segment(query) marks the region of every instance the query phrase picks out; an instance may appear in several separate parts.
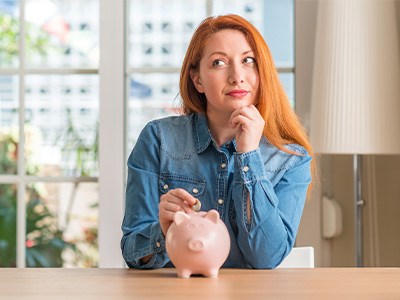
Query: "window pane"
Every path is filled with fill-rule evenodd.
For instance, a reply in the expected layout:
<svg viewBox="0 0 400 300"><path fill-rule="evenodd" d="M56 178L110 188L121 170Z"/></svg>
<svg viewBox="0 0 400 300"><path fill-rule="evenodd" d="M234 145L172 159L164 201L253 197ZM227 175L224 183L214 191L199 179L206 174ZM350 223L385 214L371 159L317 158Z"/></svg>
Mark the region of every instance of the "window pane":
<svg viewBox="0 0 400 300"><path fill-rule="evenodd" d="M142 129L146 124L150 120L161 117L177 114L176 108L180 105L180 98L178 97L179 87L179 73L173 73L169 74L163 73L153 73L151 74L136 74L130 77L129 92L129 105L128 130L128 154L137 139Z"/></svg>
<svg viewBox="0 0 400 300"><path fill-rule="evenodd" d="M294 0L250 0L246 1L240 0L215 0L213 3L213 15L225 14L232 13L241 15L251 22L263 34L272 53L277 67L294 67Z"/></svg>
<svg viewBox="0 0 400 300"><path fill-rule="evenodd" d="M15 185L5 184L0 184L0 267L16 267L16 218L17 188Z"/></svg>
<svg viewBox="0 0 400 300"><path fill-rule="evenodd" d="M294 108L295 106L295 100L294 79L294 74L292 73L281 73L280 72L279 77L287 95L292 107Z"/></svg>
<svg viewBox="0 0 400 300"><path fill-rule="evenodd" d="M26 230L27 234L26 241L26 267L96 267L98 263L98 243L97 238L98 216L98 183L49 183L37 182L27 186L27 204L26 209L27 219Z"/></svg>
<svg viewBox="0 0 400 300"><path fill-rule="evenodd" d="M245 18L253 24L262 33L264 32L265 20L264 12L265 0L249 0L245 1L241 0L213 0L212 14L214 15L233 14L237 14Z"/></svg>
<svg viewBox="0 0 400 300"><path fill-rule="evenodd" d="M18 76L0 76L0 174L17 174L17 147L19 139L18 114Z"/></svg>
<svg viewBox="0 0 400 300"><path fill-rule="evenodd" d="M254 24L266 38L273 53L277 67L282 67L293 66L293 12L294 8L293 0L284 0L283 2L267 0L233 0L193 1L130 0L128 40L129 38L129 67L144 68L147 74L135 73L129 77L128 122L128 139L127 148L129 153L144 125L150 120L173 114L176 114L180 99L177 97L179 85L179 74L170 74L173 70L166 68L162 74L163 67L180 67L189 41L195 29L208 13L215 15L234 13L241 15ZM294 106L294 77L292 73L279 74L292 106ZM284 42L275 37L269 38L267 34L267 27L279 31L278 36L283 35ZM176 46L183 42L185 46ZM288 52L285 47L292 47ZM175 76L174 80L167 79Z"/></svg>
<svg viewBox="0 0 400 300"><path fill-rule="evenodd" d="M93 0L78 1L64 0L27 0L25 9L26 15L26 62L28 66L33 67L97 67L99 59L99 0Z"/></svg>
<svg viewBox="0 0 400 300"><path fill-rule="evenodd" d="M266 0L265 9L265 14L264 18L265 22L265 37L273 55L277 67L294 67L294 0Z"/></svg>
<svg viewBox="0 0 400 300"><path fill-rule="evenodd" d="M60 175L81 176L97 176L98 172L98 75L55 75L51 76L45 75L31 75L26 77L26 110L25 129L26 139L25 143L27 155L26 172L31 175L56 176Z"/></svg>
<svg viewBox="0 0 400 300"><path fill-rule="evenodd" d="M180 67L187 47L192 34L195 28L206 16L206 0L174 0L170 1L160 0L132 0L130 3L129 26L129 59L131 67Z"/></svg>
<svg viewBox="0 0 400 300"><path fill-rule="evenodd" d="M18 18L19 8L19 1L15 0L0 0L0 64L0 68L9 68L18 66L19 36L19 22Z"/></svg>

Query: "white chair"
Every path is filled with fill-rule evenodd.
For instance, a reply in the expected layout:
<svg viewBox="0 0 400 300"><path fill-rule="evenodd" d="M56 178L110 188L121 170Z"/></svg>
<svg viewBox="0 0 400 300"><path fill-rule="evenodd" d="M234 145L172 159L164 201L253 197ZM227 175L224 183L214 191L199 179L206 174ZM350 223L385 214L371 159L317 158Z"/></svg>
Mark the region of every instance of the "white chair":
<svg viewBox="0 0 400 300"><path fill-rule="evenodd" d="M314 248L310 246L306 246L308 247L293 247L291 252L289 254L277 268L314 268Z"/></svg>

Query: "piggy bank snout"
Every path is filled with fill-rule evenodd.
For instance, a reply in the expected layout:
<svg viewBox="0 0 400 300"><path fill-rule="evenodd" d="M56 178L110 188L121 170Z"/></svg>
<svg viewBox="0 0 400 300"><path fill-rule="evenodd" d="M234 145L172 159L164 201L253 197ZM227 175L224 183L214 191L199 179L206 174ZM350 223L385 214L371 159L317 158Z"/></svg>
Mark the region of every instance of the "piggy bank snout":
<svg viewBox="0 0 400 300"><path fill-rule="evenodd" d="M199 239L190 239L188 242L188 248L193 251L202 251L204 247L204 242Z"/></svg>

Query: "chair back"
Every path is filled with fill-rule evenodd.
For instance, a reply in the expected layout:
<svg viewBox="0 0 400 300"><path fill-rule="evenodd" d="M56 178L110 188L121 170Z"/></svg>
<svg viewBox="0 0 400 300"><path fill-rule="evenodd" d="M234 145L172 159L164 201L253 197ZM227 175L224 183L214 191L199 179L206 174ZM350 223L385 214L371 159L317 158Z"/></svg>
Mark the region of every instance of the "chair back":
<svg viewBox="0 0 400 300"><path fill-rule="evenodd" d="M305 246L307 247L293 247L291 252L289 254L282 262L277 268L314 268L314 248L310 246Z"/></svg>

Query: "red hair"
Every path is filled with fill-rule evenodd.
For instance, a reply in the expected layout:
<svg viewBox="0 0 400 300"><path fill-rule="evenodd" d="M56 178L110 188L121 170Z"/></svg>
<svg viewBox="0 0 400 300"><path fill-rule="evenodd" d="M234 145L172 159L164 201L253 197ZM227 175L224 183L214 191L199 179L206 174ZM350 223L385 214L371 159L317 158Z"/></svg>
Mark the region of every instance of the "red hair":
<svg viewBox="0 0 400 300"><path fill-rule="evenodd" d="M280 81L269 49L264 39L257 29L249 22L245 19L237 15L230 14L216 17L208 17L199 25L194 34L188 47L181 70L180 77L180 93L182 100L182 107L184 115L196 112L206 114L207 102L205 95L198 92L193 83L190 76L190 70L199 70L200 61L203 56L205 42L212 34L225 29L237 30L243 33L253 52L256 60L256 64L259 76L258 103L256 106L265 121L265 125L263 133L269 142L281 150L290 153L299 155L288 150L284 146L292 143L301 145L307 150L310 156L314 158L314 152L304 129L291 106L287 96ZM313 159L311 165L312 176L315 172L315 160Z"/></svg>

